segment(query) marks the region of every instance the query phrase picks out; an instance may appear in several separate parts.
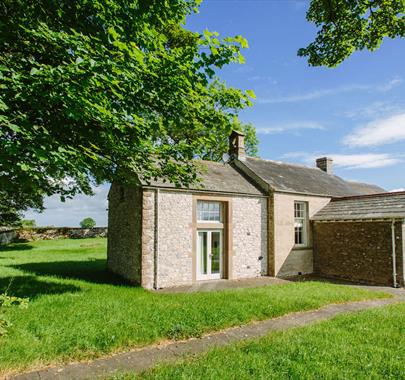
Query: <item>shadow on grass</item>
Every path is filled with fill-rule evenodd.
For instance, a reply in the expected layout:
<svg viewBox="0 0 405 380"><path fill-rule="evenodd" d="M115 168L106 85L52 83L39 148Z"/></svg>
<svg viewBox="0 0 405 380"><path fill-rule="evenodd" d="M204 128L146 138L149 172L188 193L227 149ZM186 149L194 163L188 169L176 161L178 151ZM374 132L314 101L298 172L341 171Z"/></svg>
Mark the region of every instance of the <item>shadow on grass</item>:
<svg viewBox="0 0 405 380"><path fill-rule="evenodd" d="M37 275L44 276L56 276L61 278L82 280L93 283L102 284L125 285L130 285L118 276L113 274L106 269L106 259L91 259L93 260L81 261L60 261L50 262L28 263L9 266L14 268Z"/></svg>
<svg viewBox="0 0 405 380"><path fill-rule="evenodd" d="M8 296L25 297L32 299L42 295L47 295L77 292L82 290L78 287L70 284L62 284L44 280L39 280L32 276L18 276L12 277L0 278L0 293L7 291Z"/></svg>
<svg viewBox="0 0 405 380"><path fill-rule="evenodd" d="M17 243L19 244L13 244L4 246L0 246L0 252L11 252L15 251L15 252L19 251L23 251L32 250L33 248L33 246L29 244L21 243Z"/></svg>

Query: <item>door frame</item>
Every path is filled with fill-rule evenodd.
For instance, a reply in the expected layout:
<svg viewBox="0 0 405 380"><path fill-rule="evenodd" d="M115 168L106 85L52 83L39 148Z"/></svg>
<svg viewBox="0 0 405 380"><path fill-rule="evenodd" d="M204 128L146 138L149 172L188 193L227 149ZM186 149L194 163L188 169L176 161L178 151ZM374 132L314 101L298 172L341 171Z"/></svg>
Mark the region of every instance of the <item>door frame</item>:
<svg viewBox="0 0 405 380"><path fill-rule="evenodd" d="M232 198L225 196L220 196L216 194L211 195L194 193L193 195L192 208L192 221L191 225L192 233L192 251L191 255L192 263L192 281L195 282L199 281L197 278L197 248L198 230L211 230L222 229L222 279L232 279L233 269L233 245L232 232L233 228L232 221ZM214 201L222 203L223 220L222 223L197 222L197 201Z"/></svg>
<svg viewBox="0 0 405 380"><path fill-rule="evenodd" d="M214 228L212 229L197 229L197 248L196 252L197 254L196 277L197 281L211 280L215 280L223 278L223 274L224 270L223 265L224 260L223 258L224 254L224 250L223 237L224 233L223 229L219 228ZM220 252L219 273L211 274L212 267L212 243L212 232L218 232L220 237ZM207 233L207 274L201 274L201 262L199 238L199 233Z"/></svg>

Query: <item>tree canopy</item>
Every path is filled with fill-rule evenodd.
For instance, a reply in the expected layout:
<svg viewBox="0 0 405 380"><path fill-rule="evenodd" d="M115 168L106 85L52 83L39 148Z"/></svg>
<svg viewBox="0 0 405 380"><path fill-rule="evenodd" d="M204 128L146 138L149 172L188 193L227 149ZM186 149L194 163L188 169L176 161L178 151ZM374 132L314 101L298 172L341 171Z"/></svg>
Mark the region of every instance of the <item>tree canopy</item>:
<svg viewBox="0 0 405 380"><path fill-rule="evenodd" d="M80 223L80 227L83 228L90 229L95 227L96 225L96 223L94 219L90 217L85 217Z"/></svg>
<svg viewBox="0 0 405 380"><path fill-rule="evenodd" d="M0 226L20 226L21 224L22 212L27 209L30 208L41 210L43 209L43 199L41 193L25 193L16 189L14 192L11 188L15 185L13 185L4 190L4 188L0 190Z"/></svg>
<svg viewBox="0 0 405 380"><path fill-rule="evenodd" d="M307 15L307 20L314 23L319 29L316 39L305 48L299 50L298 55L307 57L310 65L334 67L340 64L355 51L366 49L372 51L377 49L385 37L392 38L405 37L405 0L312 0Z"/></svg>
<svg viewBox="0 0 405 380"><path fill-rule="evenodd" d="M240 36L220 38L217 33L208 31L201 34L188 31L184 25L187 16L197 11L200 0L76 0L3 0L0 5L0 145L0 188L12 193L72 196L79 192L90 194L92 182L112 181L117 178L127 181L135 176L127 175L134 172L146 181L157 176L178 184L188 184L197 178L194 162L195 157L220 157L227 144L227 137L234 128L246 129L253 153L255 149L256 137L251 127L241 125L238 119L238 112L249 104L254 93L228 87L216 77L216 71L231 62L243 63L241 49L247 47L247 41Z"/></svg>

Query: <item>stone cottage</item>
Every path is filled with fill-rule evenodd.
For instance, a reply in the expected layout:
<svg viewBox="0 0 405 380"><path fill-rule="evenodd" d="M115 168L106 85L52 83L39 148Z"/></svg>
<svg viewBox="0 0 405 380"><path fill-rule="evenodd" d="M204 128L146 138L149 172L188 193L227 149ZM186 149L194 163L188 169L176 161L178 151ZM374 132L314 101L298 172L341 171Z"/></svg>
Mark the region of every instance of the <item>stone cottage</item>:
<svg viewBox="0 0 405 380"><path fill-rule="evenodd" d="M317 272L334 277L353 279L353 272L341 267L341 271L323 271L321 267L326 260L315 262L317 258L326 257L324 253L318 254L314 250L321 246L317 230L319 222L318 215L337 200L349 197L379 194L380 200L388 194L376 186L345 181L332 173L332 159L319 158L315 168L247 157L245 153L243 133L234 132L230 137L230 161L226 163L200 162L202 183L188 188L177 188L169 183L157 182L126 186L115 183L110 187L109 200L108 268L125 279L149 289L191 284L197 281L250 278L261 276L289 277ZM392 272L381 277L372 276L355 280L392 284ZM396 265L403 265L403 253L405 244L396 244L398 257ZM346 239L346 254L355 254L351 239ZM397 267L396 283L403 284L404 271ZM339 236L327 234L330 246ZM384 244L384 255L391 244L390 239ZM386 257L387 267L393 256ZM402 221L398 217L397 224L402 226ZM398 201L405 206L405 198Z"/></svg>

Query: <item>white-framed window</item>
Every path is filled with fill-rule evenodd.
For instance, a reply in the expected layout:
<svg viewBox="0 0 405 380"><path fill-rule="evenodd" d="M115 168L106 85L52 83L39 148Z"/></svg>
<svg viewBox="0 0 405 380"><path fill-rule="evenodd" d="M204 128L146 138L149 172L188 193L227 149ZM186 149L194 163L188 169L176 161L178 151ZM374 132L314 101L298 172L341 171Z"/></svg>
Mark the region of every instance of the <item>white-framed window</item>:
<svg viewBox="0 0 405 380"><path fill-rule="evenodd" d="M307 202L297 202L297 200L294 204L294 222L295 244L297 246L306 246L307 244Z"/></svg>
<svg viewBox="0 0 405 380"><path fill-rule="evenodd" d="M197 201L197 222L215 222L222 223L222 203L213 201Z"/></svg>

